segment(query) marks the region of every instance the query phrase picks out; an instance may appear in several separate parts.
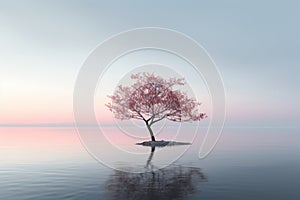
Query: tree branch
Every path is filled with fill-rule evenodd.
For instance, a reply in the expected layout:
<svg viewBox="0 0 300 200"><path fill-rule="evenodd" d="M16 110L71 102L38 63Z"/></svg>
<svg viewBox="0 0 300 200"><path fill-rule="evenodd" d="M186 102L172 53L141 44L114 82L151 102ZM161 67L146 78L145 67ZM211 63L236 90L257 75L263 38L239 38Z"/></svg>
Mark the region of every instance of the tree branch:
<svg viewBox="0 0 300 200"><path fill-rule="evenodd" d="M139 112L135 110L134 110L146 123L147 121L140 112Z"/></svg>
<svg viewBox="0 0 300 200"><path fill-rule="evenodd" d="M166 115L156 120L152 120L150 124L150 126L157 122L162 120L162 119L166 118Z"/></svg>

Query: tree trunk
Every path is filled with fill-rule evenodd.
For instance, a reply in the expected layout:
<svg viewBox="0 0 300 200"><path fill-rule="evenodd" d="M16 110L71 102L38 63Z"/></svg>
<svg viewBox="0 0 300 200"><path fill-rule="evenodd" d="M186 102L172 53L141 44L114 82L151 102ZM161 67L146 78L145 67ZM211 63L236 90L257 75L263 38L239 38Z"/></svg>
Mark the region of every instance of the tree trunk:
<svg viewBox="0 0 300 200"><path fill-rule="evenodd" d="M152 130L148 123L146 121L146 125L151 136L151 140L154 141L156 141Z"/></svg>

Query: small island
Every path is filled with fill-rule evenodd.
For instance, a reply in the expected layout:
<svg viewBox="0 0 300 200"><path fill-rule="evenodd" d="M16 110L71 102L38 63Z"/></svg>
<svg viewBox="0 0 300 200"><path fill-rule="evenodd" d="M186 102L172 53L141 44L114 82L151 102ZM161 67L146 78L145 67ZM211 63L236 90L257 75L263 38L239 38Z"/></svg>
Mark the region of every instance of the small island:
<svg viewBox="0 0 300 200"><path fill-rule="evenodd" d="M153 147L162 147L169 146L184 145L190 145L192 144L187 142L183 142L167 141L162 140L160 141L147 141L139 143L136 143L136 145L148 146Z"/></svg>

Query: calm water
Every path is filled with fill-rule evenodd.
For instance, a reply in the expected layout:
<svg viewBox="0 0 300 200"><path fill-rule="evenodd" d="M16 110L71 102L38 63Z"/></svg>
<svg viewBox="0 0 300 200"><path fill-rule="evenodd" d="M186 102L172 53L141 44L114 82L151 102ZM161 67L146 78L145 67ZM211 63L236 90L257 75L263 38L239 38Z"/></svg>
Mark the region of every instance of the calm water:
<svg viewBox="0 0 300 200"><path fill-rule="evenodd" d="M143 168L151 172L140 173L130 173L114 170L100 164L88 154L81 144L76 132L73 128L0 128L0 200L15 200L36 199L41 200L76 199L80 200L111 199L225 199L286 199L293 200L300 199L300 129L225 129L220 141L212 153L205 159L199 160L197 156L199 145L196 141L184 155L172 165L161 170L152 172L150 171L168 160L169 156L180 152L184 147L165 147L151 152L151 148L135 146L133 140L125 140L116 135L112 136L112 140L126 150L137 150L144 153L139 160L132 160L112 154L105 148L101 151L116 162L120 161L122 168L127 166Z"/></svg>

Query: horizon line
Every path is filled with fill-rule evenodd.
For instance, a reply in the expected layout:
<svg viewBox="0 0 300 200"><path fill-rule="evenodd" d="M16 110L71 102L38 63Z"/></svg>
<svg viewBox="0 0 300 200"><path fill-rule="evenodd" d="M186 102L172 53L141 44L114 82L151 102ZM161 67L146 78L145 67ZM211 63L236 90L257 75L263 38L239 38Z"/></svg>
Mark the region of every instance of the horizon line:
<svg viewBox="0 0 300 200"><path fill-rule="evenodd" d="M96 127L100 125L98 124L88 123L80 124L79 124L67 122L65 123L8 123L0 124L0 128L9 127L53 127L74 127L74 128L78 126L81 127ZM300 128L300 126L264 126L256 125L250 126L252 125L244 126L234 125L228 126L227 127L225 123L224 128L297 128L295 129ZM105 122L101 125L105 126L109 126L116 125L112 122ZM203 126L199 125L199 128L207 128L207 126ZM126 125L124 126L130 126L130 124ZM170 125L169 123L169 126L176 126L174 125ZM194 125L196 124L192 124L190 125Z"/></svg>

